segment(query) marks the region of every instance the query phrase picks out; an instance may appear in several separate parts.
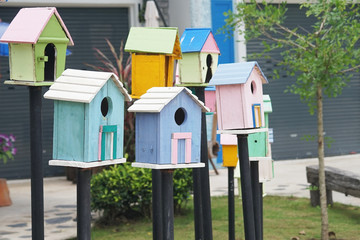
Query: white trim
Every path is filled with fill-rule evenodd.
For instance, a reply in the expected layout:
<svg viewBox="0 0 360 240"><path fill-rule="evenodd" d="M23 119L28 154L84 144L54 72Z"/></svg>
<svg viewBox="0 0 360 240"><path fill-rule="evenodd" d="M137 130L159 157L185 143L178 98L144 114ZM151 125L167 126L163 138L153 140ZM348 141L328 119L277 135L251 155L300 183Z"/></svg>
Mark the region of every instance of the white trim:
<svg viewBox="0 0 360 240"><path fill-rule="evenodd" d="M138 19L138 5L143 3L141 0L52 0L50 3L49 0L12 0L2 4L1 7L32 7L47 6L52 7L50 6L57 7L68 7L91 8L108 8L121 7L125 7L129 8L129 27L134 26L140 26Z"/></svg>
<svg viewBox="0 0 360 240"><path fill-rule="evenodd" d="M50 160L49 163L50 166L62 166L67 167L84 168L92 168L96 167L112 165L125 163L127 159L123 158L122 159L106 160L102 161L86 162L82 162L66 160Z"/></svg>
<svg viewBox="0 0 360 240"><path fill-rule="evenodd" d="M217 133L220 134L227 134L236 135L249 134L263 132L268 132L268 128L256 128L252 129L243 129L227 130L217 130Z"/></svg>
<svg viewBox="0 0 360 240"><path fill-rule="evenodd" d="M205 163L198 163L180 164L175 164L177 165L171 164L155 164L147 163L133 162L132 165L132 167L144 168L153 169L163 170L167 169L171 169L190 168L200 168L205 166Z"/></svg>

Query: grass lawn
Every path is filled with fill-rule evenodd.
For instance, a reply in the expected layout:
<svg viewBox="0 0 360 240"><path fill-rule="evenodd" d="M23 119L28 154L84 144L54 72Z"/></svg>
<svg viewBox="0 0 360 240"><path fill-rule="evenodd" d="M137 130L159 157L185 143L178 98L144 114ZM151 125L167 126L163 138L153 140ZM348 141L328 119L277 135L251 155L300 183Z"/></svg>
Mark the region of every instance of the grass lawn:
<svg viewBox="0 0 360 240"><path fill-rule="evenodd" d="M320 208L311 208L309 199L289 197L267 196L264 199L264 240L286 240L292 237L299 237L300 240L311 239L320 239ZM360 207L349 206L335 203L333 207L329 208L329 222L330 226L329 231L335 232L338 239L355 240L360 240ZM142 219L142 220L122 222L114 226L104 227L97 226L92 229L92 239L99 240L116 240L127 239L135 240L152 239L152 223L150 219ZM213 239L228 239L228 220L227 197L214 197L212 200L212 212L213 234ZM176 240L189 239L194 239L193 206L191 200L184 214L175 216L175 224L174 228ZM241 201L236 196L236 201L235 205L236 211L236 240L244 239ZM302 230L307 235L299 235Z"/></svg>

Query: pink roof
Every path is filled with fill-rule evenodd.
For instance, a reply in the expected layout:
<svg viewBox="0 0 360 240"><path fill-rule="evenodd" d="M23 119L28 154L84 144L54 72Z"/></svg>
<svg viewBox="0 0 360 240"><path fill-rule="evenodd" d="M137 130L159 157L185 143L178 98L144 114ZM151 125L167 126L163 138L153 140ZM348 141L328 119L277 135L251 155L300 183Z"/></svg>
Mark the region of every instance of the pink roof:
<svg viewBox="0 0 360 240"><path fill-rule="evenodd" d="M202 52L215 53L220 54L220 51L218 47L214 38L213 34L210 31L210 33L201 51Z"/></svg>
<svg viewBox="0 0 360 240"><path fill-rule="evenodd" d="M42 8L22 8L15 17L12 21L0 40L1 42L16 43L28 43L35 44L38 40L42 32L54 13L66 34L69 39L69 45L74 45L73 41L65 25L55 7L44 7Z"/></svg>

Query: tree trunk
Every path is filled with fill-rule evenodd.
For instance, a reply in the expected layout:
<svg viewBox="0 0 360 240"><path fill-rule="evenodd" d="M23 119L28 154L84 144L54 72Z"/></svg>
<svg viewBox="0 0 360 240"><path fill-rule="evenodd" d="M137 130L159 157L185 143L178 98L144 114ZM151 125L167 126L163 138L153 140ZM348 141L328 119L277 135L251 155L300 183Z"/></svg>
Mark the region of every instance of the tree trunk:
<svg viewBox="0 0 360 240"><path fill-rule="evenodd" d="M319 171L319 184L320 196L321 218L322 222L321 227L321 240L328 240L328 223L327 200L326 195L325 172L324 154L324 150L323 117L323 104L322 89L321 85L317 85L317 113L318 135L318 149Z"/></svg>

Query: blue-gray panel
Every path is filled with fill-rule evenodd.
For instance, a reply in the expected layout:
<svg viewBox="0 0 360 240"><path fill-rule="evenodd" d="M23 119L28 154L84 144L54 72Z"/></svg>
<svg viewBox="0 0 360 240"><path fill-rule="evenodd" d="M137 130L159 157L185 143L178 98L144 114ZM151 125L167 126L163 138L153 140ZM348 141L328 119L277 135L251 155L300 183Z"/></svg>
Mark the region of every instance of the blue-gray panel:
<svg viewBox="0 0 360 240"><path fill-rule="evenodd" d="M104 52L107 56L111 56L105 40L106 37L113 43L116 50L118 50L122 40L125 41L129 30L128 13L128 8L57 8L68 29L74 41L75 46L69 48L72 54L67 57L66 68L85 69L92 70L83 63L87 63L99 65L98 61L94 55L94 46ZM27 87L19 86L8 86L3 84L4 79L9 79L8 58L0 56L0 133L12 133L17 137L16 144L18 151L14 161L11 161L4 165L0 162L0 177L11 179L30 178L30 150L29 127L29 99ZM53 101L43 99L43 119L42 123L43 129L43 163L45 176L54 176L64 174L64 169L61 167L49 167L48 162L52 157L53 106ZM2 7L0 10L0 18L5 22L11 22L20 8L12 8ZM44 86L43 93L47 90Z"/></svg>
<svg viewBox="0 0 360 240"><path fill-rule="evenodd" d="M271 146L274 160L317 157L317 143L313 141L309 142L300 139L305 135L317 135L317 124L316 115L309 115L307 104L301 102L299 96L289 93L284 93L285 88L294 82L295 78L282 73L279 79L271 79L270 76L274 68L276 68L276 60L252 59L257 61L270 82L264 86L264 94L269 94L272 100L273 112L269 114L269 121L270 127L274 128L274 142ZM325 152L326 156L347 154L355 152L360 152L360 93L360 89L359 74L355 74L343 91L342 95L338 97L324 100L324 120L326 136L335 139L330 148L325 147ZM304 11L298 9L298 5L288 5L287 21L286 25L290 27L294 27L305 24L307 29L310 29L313 23L313 19L305 17ZM260 40L254 40L248 43L247 48L248 54L258 52L263 48ZM271 55L275 59L279 59L280 55L279 50Z"/></svg>

